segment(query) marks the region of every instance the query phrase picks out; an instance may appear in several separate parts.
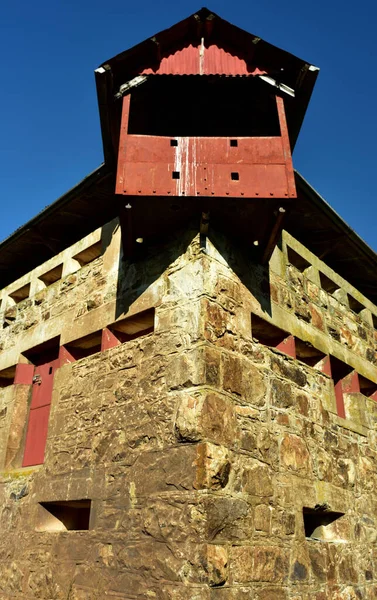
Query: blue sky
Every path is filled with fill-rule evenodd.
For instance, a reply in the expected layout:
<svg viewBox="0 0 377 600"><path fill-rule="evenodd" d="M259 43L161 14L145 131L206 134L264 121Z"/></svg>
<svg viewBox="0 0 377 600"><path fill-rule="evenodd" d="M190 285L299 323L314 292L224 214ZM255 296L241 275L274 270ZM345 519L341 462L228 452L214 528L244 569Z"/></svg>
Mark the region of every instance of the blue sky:
<svg viewBox="0 0 377 600"><path fill-rule="evenodd" d="M0 111L1 127L0 163L0 194L2 205L2 218L0 222L0 240L4 238L96 168L103 160L93 69L107 59L198 10L202 5L188 0L143 2L84 0L2 0L0 25L1 77ZM377 251L376 221L377 211L375 184L377 155L377 80L375 73L377 50L375 31L377 9L373 0L361 0L357 4L341 0L272 1L210 0L207 7L237 25L321 68L314 92L293 157L294 165L344 219Z"/></svg>

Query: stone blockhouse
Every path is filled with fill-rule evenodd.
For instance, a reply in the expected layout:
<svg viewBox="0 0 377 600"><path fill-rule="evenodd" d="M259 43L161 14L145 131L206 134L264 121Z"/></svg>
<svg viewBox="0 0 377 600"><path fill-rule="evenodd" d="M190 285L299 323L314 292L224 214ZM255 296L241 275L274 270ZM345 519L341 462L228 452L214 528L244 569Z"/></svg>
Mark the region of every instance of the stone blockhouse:
<svg viewBox="0 0 377 600"><path fill-rule="evenodd" d="M96 72L105 164L0 245L1 308L0 361L0 597L4 599L85 600L103 599L214 600L370 600L377 597L377 438L376 434L377 366L377 257L292 167L291 155L318 71L315 67L227 23L204 8L196 14L102 65Z"/></svg>

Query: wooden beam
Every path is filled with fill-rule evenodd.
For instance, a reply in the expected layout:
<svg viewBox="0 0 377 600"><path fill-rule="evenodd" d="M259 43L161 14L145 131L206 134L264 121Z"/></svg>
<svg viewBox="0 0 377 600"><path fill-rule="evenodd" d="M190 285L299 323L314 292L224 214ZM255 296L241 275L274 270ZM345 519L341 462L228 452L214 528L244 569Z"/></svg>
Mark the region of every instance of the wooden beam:
<svg viewBox="0 0 377 600"><path fill-rule="evenodd" d="M282 207L279 207L278 212L277 210L276 218L262 256L262 264L267 264L269 260L276 245L277 241L282 229L282 225L286 214L286 210Z"/></svg>

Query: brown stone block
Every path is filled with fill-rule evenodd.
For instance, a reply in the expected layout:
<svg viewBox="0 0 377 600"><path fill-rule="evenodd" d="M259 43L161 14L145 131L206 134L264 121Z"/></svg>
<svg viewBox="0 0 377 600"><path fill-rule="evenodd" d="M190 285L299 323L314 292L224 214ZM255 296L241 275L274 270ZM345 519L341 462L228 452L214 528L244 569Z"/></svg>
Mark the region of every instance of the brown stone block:
<svg viewBox="0 0 377 600"><path fill-rule="evenodd" d="M227 353L223 353L222 360L223 388L224 390L239 396L246 402L258 406L265 404L266 398L266 387L263 375L259 369L252 365L250 361L240 356L234 356Z"/></svg>
<svg viewBox="0 0 377 600"><path fill-rule="evenodd" d="M216 349L207 346L204 350L205 372L205 383L211 386L218 387L220 384L220 352Z"/></svg>
<svg viewBox="0 0 377 600"><path fill-rule="evenodd" d="M170 586L165 584L154 591L155 595L149 594L149 598L155 598L159 600L212 600L211 594L213 590L207 586L201 586L197 585L193 586L183 585L185 584Z"/></svg>
<svg viewBox="0 0 377 600"><path fill-rule="evenodd" d="M171 389L181 389L205 384L206 379L205 375L206 369L204 350L202 348L176 356L173 356L167 364L165 371L165 377L167 385Z"/></svg>
<svg viewBox="0 0 377 600"><path fill-rule="evenodd" d="M273 474L271 470L267 465L255 463L250 466L243 469L241 479L241 485L240 490L244 493L254 496L269 497L273 495Z"/></svg>
<svg viewBox="0 0 377 600"><path fill-rule="evenodd" d="M309 579L310 575L310 562L307 544L303 544L303 545L295 547L292 552L291 559L290 577L291 581L297 584L302 583L307 583Z"/></svg>
<svg viewBox="0 0 377 600"><path fill-rule="evenodd" d="M226 583L228 576L228 554L227 550L224 546L214 545L208 545L205 563L205 570L207 574L207 582L210 587L221 586Z"/></svg>
<svg viewBox="0 0 377 600"><path fill-rule="evenodd" d="M206 530L207 525L206 507L198 503L197 497L191 501L184 499L181 495L175 494L170 494L169 498L163 497L155 499L140 510L140 518L136 524L140 523L139 537L147 535L156 540L162 542L180 542L191 541L197 543L203 542L208 538ZM121 522L121 526L129 536L129 530L128 519L124 516Z"/></svg>
<svg viewBox="0 0 377 600"><path fill-rule="evenodd" d="M295 405L295 399L291 383L286 383L278 379L273 379L271 382L271 400L273 405L277 407L286 409L291 407Z"/></svg>
<svg viewBox="0 0 377 600"><path fill-rule="evenodd" d="M263 586L263 588L256 588L255 593L255 600L288 600L288 590L281 587L267 587Z"/></svg>
<svg viewBox="0 0 377 600"><path fill-rule="evenodd" d="M231 464L228 450L222 446L216 446L213 444L206 442L197 445L196 458L196 475L194 485L194 489L210 489L215 490L225 488L228 483L231 469Z"/></svg>
<svg viewBox="0 0 377 600"><path fill-rule="evenodd" d="M240 547L233 547L231 551L230 568L230 572L231 580L235 583L244 583L253 581L257 582L276 583L282 583L287 580L289 573L289 550L281 547L273 546L257 547L244 546Z"/></svg>
<svg viewBox="0 0 377 600"><path fill-rule="evenodd" d="M338 568L338 575L340 583L359 583L359 576L358 571L355 564L355 558L353 554L349 553L341 556L339 561Z"/></svg>
<svg viewBox="0 0 377 600"><path fill-rule="evenodd" d="M321 330L321 331L325 331L325 320L323 315L321 311L311 303L309 305L309 309L311 316L311 322L313 326Z"/></svg>
<svg viewBox="0 0 377 600"><path fill-rule="evenodd" d="M305 443L301 438L295 435L286 434L283 439L280 446L280 458L281 466L285 469L299 473L303 475L308 475L311 471L311 466L310 455Z"/></svg>
<svg viewBox="0 0 377 600"><path fill-rule="evenodd" d="M202 302L202 309L204 317L204 335L205 339L211 342L215 342L224 335L226 331L232 331L232 315L221 306L214 302L204 299Z"/></svg>
<svg viewBox="0 0 377 600"><path fill-rule="evenodd" d="M268 505L264 504L260 504L255 507L254 514L254 526L256 531L260 531L266 533L271 533L271 527L272 507Z"/></svg>
<svg viewBox="0 0 377 600"><path fill-rule="evenodd" d="M252 534L252 515L250 507L245 501L238 498L214 496L203 499L201 506L206 529L206 534L209 540L223 541L227 541L231 540L240 541L249 539Z"/></svg>
<svg viewBox="0 0 377 600"><path fill-rule="evenodd" d="M228 399L213 392L188 396L186 394L180 398L177 411L174 427L179 440L182 441L195 441L206 439L227 445L233 445L237 437L237 422L233 405Z"/></svg>
<svg viewBox="0 0 377 600"><path fill-rule="evenodd" d="M255 594L252 588L248 587L244 587L237 586L235 587L227 587L211 589L210 600L255 600L256 598Z"/></svg>
<svg viewBox="0 0 377 600"><path fill-rule="evenodd" d="M233 546L230 551L230 579L231 583L244 583L253 581L254 548L250 546Z"/></svg>
<svg viewBox="0 0 377 600"><path fill-rule="evenodd" d="M143 496L164 491L181 490L192 490L194 481L197 481L197 470L196 468L197 456L196 446L189 445L171 449L166 451L152 452L148 452L141 454L135 463L131 468L128 476L129 480L130 492L135 499L140 495Z"/></svg>
<svg viewBox="0 0 377 600"><path fill-rule="evenodd" d="M285 356L281 356L277 354L273 354L271 357L271 367L272 371L284 378L286 378L292 381L296 384L301 387L305 386L307 382L307 378L303 368L297 365L296 361Z"/></svg>

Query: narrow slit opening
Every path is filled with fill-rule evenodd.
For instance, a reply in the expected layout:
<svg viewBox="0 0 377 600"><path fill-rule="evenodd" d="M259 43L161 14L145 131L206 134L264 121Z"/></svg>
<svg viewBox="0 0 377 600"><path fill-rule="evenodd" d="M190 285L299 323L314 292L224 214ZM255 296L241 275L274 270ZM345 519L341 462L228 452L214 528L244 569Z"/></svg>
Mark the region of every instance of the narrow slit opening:
<svg viewBox="0 0 377 600"><path fill-rule="evenodd" d="M142 312L135 315L118 321L108 326L108 328L118 339L122 343L129 341L148 334L154 331L154 325L155 311L154 308Z"/></svg>
<svg viewBox="0 0 377 600"><path fill-rule="evenodd" d="M66 501L43 502L39 503L39 509L37 527L37 531L57 532L77 530L75 531L89 530L91 505L91 500L85 499L80 500Z"/></svg>
<svg viewBox="0 0 377 600"><path fill-rule="evenodd" d="M358 314L365 308L361 303L352 296L349 293L348 296L348 301L350 309L355 313Z"/></svg>
<svg viewBox="0 0 377 600"><path fill-rule="evenodd" d="M0 371L0 388L8 387L14 383L15 374L16 370L16 365L9 367Z"/></svg>
<svg viewBox="0 0 377 600"><path fill-rule="evenodd" d="M63 264L60 264L42 275L39 276L39 280L41 281L47 286L51 285L56 282L60 280L62 276Z"/></svg>
<svg viewBox="0 0 377 600"><path fill-rule="evenodd" d="M311 265L308 261L294 250L288 246L287 247L287 255L289 263L292 265L301 272L303 273L306 269L310 267Z"/></svg>
<svg viewBox="0 0 377 600"><path fill-rule="evenodd" d="M339 289L340 289L340 286L333 281L328 277L321 272L319 272L320 281L322 289L327 292L327 293L332 294Z"/></svg>
<svg viewBox="0 0 377 600"><path fill-rule="evenodd" d="M79 360L87 357L97 353L101 351L101 346L102 332L103 331L99 330L88 335L83 337L64 344L65 349L71 356L72 360Z"/></svg>
<svg viewBox="0 0 377 600"><path fill-rule="evenodd" d="M306 342L296 338L296 358L300 361L304 363L313 368L317 368L319 364L324 359L326 355L314 347L310 342Z"/></svg>
<svg viewBox="0 0 377 600"><path fill-rule="evenodd" d="M16 304L29 297L30 293L30 283L29 283L9 294L10 298L14 300Z"/></svg>
<svg viewBox="0 0 377 600"><path fill-rule="evenodd" d="M81 267L92 262L102 254L102 245L100 241L85 249L73 256L73 258L79 263Z"/></svg>
<svg viewBox="0 0 377 600"><path fill-rule="evenodd" d="M303 518L305 534L305 537L309 539L321 541L334 541L340 537L336 527L334 527L334 523L344 516L345 513L330 511L325 503L324 505L317 505L313 508L303 507Z"/></svg>

